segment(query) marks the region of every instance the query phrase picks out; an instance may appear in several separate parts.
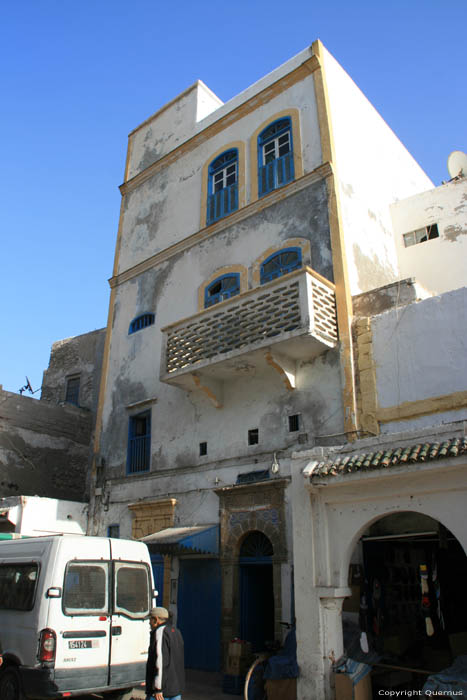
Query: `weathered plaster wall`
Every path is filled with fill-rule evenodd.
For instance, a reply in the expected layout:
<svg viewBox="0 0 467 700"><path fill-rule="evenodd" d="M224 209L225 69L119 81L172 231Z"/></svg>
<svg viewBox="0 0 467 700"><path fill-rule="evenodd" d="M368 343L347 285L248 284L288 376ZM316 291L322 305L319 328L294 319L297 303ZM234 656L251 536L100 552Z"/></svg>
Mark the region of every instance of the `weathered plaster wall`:
<svg viewBox="0 0 467 700"><path fill-rule="evenodd" d="M334 58L324 48L323 55L325 67L335 149L335 156L345 241L345 251L348 263L350 287L352 295L389 283L398 277L398 263L389 208L389 203L432 187L432 183L381 117ZM406 272L405 277L413 273Z"/></svg>
<svg viewBox="0 0 467 700"><path fill-rule="evenodd" d="M35 495L74 500L83 500L86 492L86 482L92 424L91 413L70 405L64 406L52 405L46 402L0 390L0 492L1 496L16 495Z"/></svg>
<svg viewBox="0 0 467 700"><path fill-rule="evenodd" d="M106 329L101 329L59 341L53 343L48 368L44 373L42 387L41 400L57 404L65 401L67 377L79 375L80 379L79 406L95 413L97 409L97 405Z"/></svg>
<svg viewBox="0 0 467 700"><path fill-rule="evenodd" d="M407 429L437 424L442 422L467 418L467 360L465 349L467 342L467 287L456 290L375 316L371 322L373 355L376 377L376 387L380 418L386 417L382 429L386 433L402 427ZM390 408L405 409L399 420L395 411L391 420ZM410 417L410 405L414 408Z"/></svg>
<svg viewBox="0 0 467 700"><path fill-rule="evenodd" d="M130 179L148 167L195 134L197 122L207 116L210 112L219 108L223 103L201 80L197 82L159 110L130 134L129 139L129 153L128 170L125 179Z"/></svg>
<svg viewBox="0 0 467 700"><path fill-rule="evenodd" d="M175 161L165 165L139 186L125 195L118 273L120 273L198 231L200 223L201 207L206 207L206 201L202 201L202 170L205 163L225 146L233 142L244 141L246 149L245 179L246 185L246 204L250 202L252 178L257 178L257 160L250 162L249 139L257 127L269 118L273 119L275 114L292 107L300 108L300 123L303 169L306 174L321 165L321 153L313 77L309 76L272 98L265 104L260 104L254 112L246 114L233 122L217 133L201 141L197 147L181 154Z"/></svg>
<svg viewBox="0 0 467 700"><path fill-rule="evenodd" d="M467 178L462 178L395 203L390 207L394 229L396 246L401 276L410 275L432 292L437 294L467 285ZM405 248L403 240L403 234L437 223L440 237Z"/></svg>

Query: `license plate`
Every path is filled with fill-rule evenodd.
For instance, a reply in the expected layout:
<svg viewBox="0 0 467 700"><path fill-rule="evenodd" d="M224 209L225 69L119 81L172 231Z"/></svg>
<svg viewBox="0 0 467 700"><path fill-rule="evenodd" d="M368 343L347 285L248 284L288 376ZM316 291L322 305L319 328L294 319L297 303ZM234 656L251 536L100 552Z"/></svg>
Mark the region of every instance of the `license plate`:
<svg viewBox="0 0 467 700"><path fill-rule="evenodd" d="M97 640L73 640L68 642L68 649L84 649L96 647L100 644Z"/></svg>

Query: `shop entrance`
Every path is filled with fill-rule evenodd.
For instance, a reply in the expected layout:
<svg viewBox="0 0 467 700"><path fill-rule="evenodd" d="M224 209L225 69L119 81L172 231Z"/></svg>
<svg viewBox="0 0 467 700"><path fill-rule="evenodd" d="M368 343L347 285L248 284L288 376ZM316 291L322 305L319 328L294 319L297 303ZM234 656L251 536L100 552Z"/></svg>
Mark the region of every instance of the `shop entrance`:
<svg viewBox="0 0 467 700"><path fill-rule="evenodd" d="M464 592L467 573L467 558L463 549L455 537L437 521L427 516L407 512L387 516L376 522L363 534L353 554L349 575L353 596L345 601L343 609L344 641L348 654L373 665L372 677L373 693L376 698L379 690L412 690L421 689L428 675L449 667L457 656L467 653L467 599ZM368 654L363 653L367 643Z"/></svg>
<svg viewBox="0 0 467 700"><path fill-rule="evenodd" d="M273 548L269 539L261 531L251 531L245 538L241 546L239 559L240 571L240 635L242 639L251 642L253 652L266 649L267 642L274 641L274 606L273 583L273 567L272 562Z"/></svg>

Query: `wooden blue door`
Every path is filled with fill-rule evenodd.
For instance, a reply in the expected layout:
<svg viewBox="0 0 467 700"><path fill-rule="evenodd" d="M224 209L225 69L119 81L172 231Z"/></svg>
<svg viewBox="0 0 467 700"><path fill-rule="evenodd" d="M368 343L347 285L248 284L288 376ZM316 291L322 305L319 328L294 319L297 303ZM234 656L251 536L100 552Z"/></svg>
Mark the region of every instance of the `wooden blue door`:
<svg viewBox="0 0 467 700"><path fill-rule="evenodd" d="M219 559L180 559L180 568L178 590L178 610L177 625L183 636L185 644L185 664L187 668L210 671L219 671L221 667L220 648L221 577Z"/></svg>
<svg viewBox="0 0 467 700"><path fill-rule="evenodd" d="M158 554L151 554L151 561L153 573L154 581L154 587L158 592L156 601L156 605L161 606L163 605L163 594L164 572L164 560L162 555Z"/></svg>

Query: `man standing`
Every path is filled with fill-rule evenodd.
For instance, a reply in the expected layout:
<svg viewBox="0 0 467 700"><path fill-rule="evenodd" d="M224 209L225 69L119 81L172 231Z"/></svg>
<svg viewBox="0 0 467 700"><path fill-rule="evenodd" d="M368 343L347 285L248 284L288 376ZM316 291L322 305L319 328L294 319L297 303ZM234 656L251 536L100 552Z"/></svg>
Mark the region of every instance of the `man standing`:
<svg viewBox="0 0 467 700"><path fill-rule="evenodd" d="M146 700L181 700L181 694L184 690L184 648L182 635L174 626L168 623L169 613L165 607L156 607L151 610L149 619L151 629L146 670Z"/></svg>

